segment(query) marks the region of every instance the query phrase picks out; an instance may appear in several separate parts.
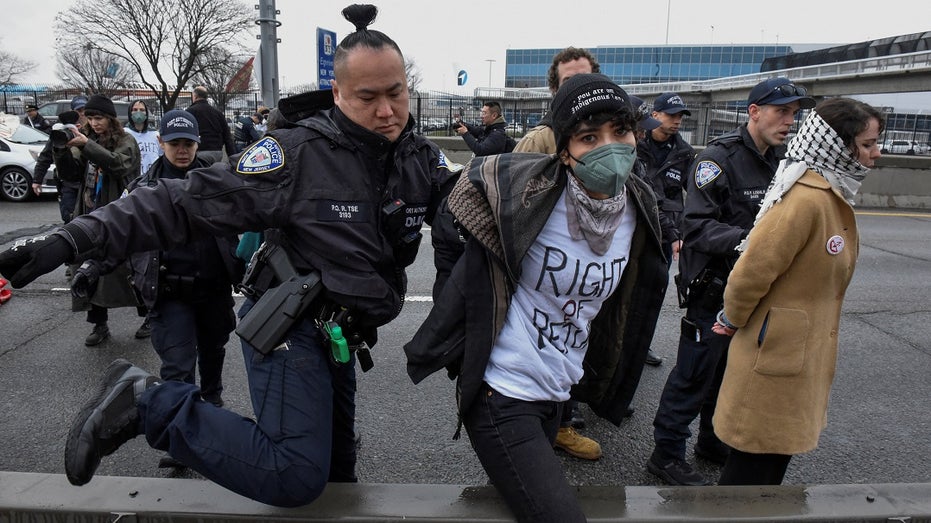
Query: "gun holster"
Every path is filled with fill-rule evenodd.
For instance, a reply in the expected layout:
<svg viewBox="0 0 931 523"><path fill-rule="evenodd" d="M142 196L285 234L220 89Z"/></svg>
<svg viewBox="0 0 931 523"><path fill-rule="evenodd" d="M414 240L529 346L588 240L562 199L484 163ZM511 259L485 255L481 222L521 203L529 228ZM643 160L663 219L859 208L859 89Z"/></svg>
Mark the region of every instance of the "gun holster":
<svg viewBox="0 0 931 523"><path fill-rule="evenodd" d="M252 309L240 320L235 332L262 354L266 354L278 347L287 333L297 322L302 320L308 308L323 289L319 272L313 271L306 275L298 275L287 257L286 253L281 247L265 243L254 255L247 280L253 276L256 270L262 270L255 264L266 263L273 270L279 284L262 292Z"/></svg>
<svg viewBox="0 0 931 523"><path fill-rule="evenodd" d="M280 345L286 334L302 317L322 289L319 273L315 272L303 276L295 275L277 286L266 291L239 323L236 329L237 334L262 354L266 354Z"/></svg>

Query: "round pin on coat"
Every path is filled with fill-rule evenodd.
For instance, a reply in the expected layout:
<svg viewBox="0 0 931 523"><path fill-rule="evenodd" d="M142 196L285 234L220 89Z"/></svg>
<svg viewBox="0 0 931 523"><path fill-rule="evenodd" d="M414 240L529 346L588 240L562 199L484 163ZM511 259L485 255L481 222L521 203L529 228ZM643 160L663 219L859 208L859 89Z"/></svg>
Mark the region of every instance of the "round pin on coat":
<svg viewBox="0 0 931 523"><path fill-rule="evenodd" d="M827 252L831 255L838 255L844 249L845 243L844 238L839 235L835 235L828 239L826 244L826 248Z"/></svg>

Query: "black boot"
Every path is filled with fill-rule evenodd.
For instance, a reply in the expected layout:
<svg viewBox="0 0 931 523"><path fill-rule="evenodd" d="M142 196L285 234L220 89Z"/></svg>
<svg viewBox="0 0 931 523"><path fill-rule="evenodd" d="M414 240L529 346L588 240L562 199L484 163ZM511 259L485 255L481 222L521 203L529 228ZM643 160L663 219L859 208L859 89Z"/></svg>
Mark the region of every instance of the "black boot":
<svg viewBox="0 0 931 523"><path fill-rule="evenodd" d="M83 485L90 481L99 465L101 458L112 453L123 444L141 433L140 421L136 402L143 391L160 383L158 378L120 358L109 365L103 381L99 385L94 395L83 407L73 422L66 441L65 454L65 469L68 480L74 485Z"/></svg>
<svg viewBox="0 0 931 523"><path fill-rule="evenodd" d="M98 345L110 337L110 332L107 323L99 323L101 324L96 324L91 333L85 338L85 346L94 346Z"/></svg>

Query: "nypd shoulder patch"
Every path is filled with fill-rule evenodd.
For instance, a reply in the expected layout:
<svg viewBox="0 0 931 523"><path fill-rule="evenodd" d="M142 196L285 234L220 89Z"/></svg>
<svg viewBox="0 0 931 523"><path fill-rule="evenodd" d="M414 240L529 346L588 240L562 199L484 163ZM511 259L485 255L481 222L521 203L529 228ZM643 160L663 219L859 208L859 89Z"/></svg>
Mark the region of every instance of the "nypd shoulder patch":
<svg viewBox="0 0 931 523"><path fill-rule="evenodd" d="M237 173L246 175L265 174L275 171L283 167L285 163L283 151L279 143L272 136L266 136L261 139L242 152L236 168Z"/></svg>
<svg viewBox="0 0 931 523"><path fill-rule="evenodd" d="M696 186L700 189L707 185L715 179L721 174L722 170L719 165L712 161L700 161L694 173Z"/></svg>

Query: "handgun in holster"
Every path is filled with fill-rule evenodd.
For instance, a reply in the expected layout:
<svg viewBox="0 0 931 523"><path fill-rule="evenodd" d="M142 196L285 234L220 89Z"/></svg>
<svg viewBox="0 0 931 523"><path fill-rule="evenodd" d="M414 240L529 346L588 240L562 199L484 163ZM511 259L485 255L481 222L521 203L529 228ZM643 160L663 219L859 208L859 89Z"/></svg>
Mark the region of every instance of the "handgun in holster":
<svg viewBox="0 0 931 523"><path fill-rule="evenodd" d="M266 354L280 346L286 334L297 322L302 320L305 312L322 290L322 285L319 272L315 270L303 276L297 273L283 248L266 242L253 255L249 268L240 287L248 295L259 298L250 311L242 319L235 330L237 334L262 354ZM279 284L263 291L254 287L257 279L269 276L265 267L269 267Z"/></svg>

